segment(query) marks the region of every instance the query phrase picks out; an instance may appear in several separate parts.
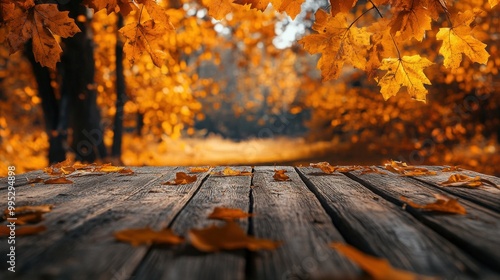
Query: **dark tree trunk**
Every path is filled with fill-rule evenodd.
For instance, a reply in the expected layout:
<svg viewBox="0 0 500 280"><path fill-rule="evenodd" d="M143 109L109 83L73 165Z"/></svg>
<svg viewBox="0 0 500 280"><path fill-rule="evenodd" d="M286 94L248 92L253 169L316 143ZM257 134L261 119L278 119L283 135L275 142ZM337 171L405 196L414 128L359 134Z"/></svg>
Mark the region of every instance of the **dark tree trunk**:
<svg viewBox="0 0 500 280"><path fill-rule="evenodd" d="M48 68L42 66L36 62L32 50L31 40L26 46L25 54L32 66L33 72L38 85L38 94L40 98L45 121L45 126L49 139L49 144L48 159L50 164L64 161L66 156L65 143L67 139L67 128L61 120L60 113L60 104L56 97L54 89L51 84L50 72Z"/></svg>
<svg viewBox="0 0 500 280"><path fill-rule="evenodd" d="M117 39L115 52L116 54L116 92L117 96L116 103L116 113L114 119L114 127L113 142L111 154L114 160L120 162L122 146L123 128L124 106L126 95L125 91L126 91L123 62L123 42L118 32L117 33ZM124 24L123 17L119 13L117 24L117 29L120 29Z"/></svg>
<svg viewBox="0 0 500 280"><path fill-rule="evenodd" d="M78 33L74 36L63 40L64 48L64 52L61 61L61 73L62 77L61 88L62 101L66 96L70 100L69 104L62 104L62 108L70 108L67 112L62 111L61 117L68 119L66 113L70 113L73 131L71 148L75 153L75 159L80 161L93 162L97 159L106 157L106 151L100 114L96 101L97 97L96 87L94 83L94 76L95 70L93 50L93 44L89 22L82 22L75 19L80 15L86 16L87 12L85 7L81 5L81 1L70 1L65 7L69 12L70 17L74 18L78 26L82 32Z"/></svg>

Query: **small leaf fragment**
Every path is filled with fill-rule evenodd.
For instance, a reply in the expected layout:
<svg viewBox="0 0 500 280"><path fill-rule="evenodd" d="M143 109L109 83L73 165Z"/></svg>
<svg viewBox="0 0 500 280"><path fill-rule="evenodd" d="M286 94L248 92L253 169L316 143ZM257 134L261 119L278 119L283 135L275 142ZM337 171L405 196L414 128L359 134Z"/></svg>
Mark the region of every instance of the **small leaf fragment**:
<svg viewBox="0 0 500 280"><path fill-rule="evenodd" d="M279 181L288 181L290 180L289 176L285 174L288 171L284 170L274 170L275 174L273 176L274 180Z"/></svg>
<svg viewBox="0 0 500 280"><path fill-rule="evenodd" d="M255 238L251 236L247 236L243 229L239 225L234 222L228 222L224 225L219 227L220 226L213 225L203 229L191 229L189 232L189 238L194 247L201 251L208 252L216 252L221 250L225 250L248 249L252 251L265 250L273 250L280 246L280 242L264 239Z"/></svg>
<svg viewBox="0 0 500 280"><path fill-rule="evenodd" d="M208 167L190 167L189 170L190 173L199 173L208 172L210 169L210 167L206 166Z"/></svg>
<svg viewBox="0 0 500 280"><path fill-rule="evenodd" d="M333 166L332 166L327 162L319 162L317 163L310 163L310 166L316 168L320 168L324 173L331 174L334 172L335 172L336 168Z"/></svg>
<svg viewBox="0 0 500 280"><path fill-rule="evenodd" d="M169 228L163 229L159 231L155 231L148 227L144 228L126 229L115 232L114 235L115 239L118 241L129 243L134 246L144 244L148 245L155 244L161 244L174 245L182 243L184 240L183 238L178 236Z"/></svg>
<svg viewBox="0 0 500 280"><path fill-rule="evenodd" d="M253 216L253 215L244 211L240 209L231 208L219 207L215 207L213 211L208 217L210 219L215 219L228 221L233 220L250 217Z"/></svg>
<svg viewBox="0 0 500 280"><path fill-rule="evenodd" d="M220 176L247 176L252 175L252 172L248 171L243 171L235 170L229 167L225 167L225 168L223 171L215 172L210 173L213 175Z"/></svg>
<svg viewBox="0 0 500 280"><path fill-rule="evenodd" d="M382 259L366 254L351 246L346 244L334 242L330 244L330 247L338 251L354 262L359 266L375 280L387 280L392 279L405 280L428 279L432 279L434 278L420 276L407 271L402 270L394 268L390 264L386 259Z"/></svg>
<svg viewBox="0 0 500 280"><path fill-rule="evenodd" d="M43 182L46 184L73 184L74 182L68 179L63 176L61 177L50 179L48 179Z"/></svg>
<svg viewBox="0 0 500 280"><path fill-rule="evenodd" d="M410 206L416 209L420 209L448 213L466 215L466 209L457 201L459 200L440 194L434 194L436 201L434 202L423 205L422 204L418 204L405 197L400 197L401 200Z"/></svg>
<svg viewBox="0 0 500 280"><path fill-rule="evenodd" d="M188 175L187 173L183 172L177 172L176 174L176 178L172 181L166 182L162 184L167 185L177 185L188 184L196 181L197 180L197 176L195 175Z"/></svg>

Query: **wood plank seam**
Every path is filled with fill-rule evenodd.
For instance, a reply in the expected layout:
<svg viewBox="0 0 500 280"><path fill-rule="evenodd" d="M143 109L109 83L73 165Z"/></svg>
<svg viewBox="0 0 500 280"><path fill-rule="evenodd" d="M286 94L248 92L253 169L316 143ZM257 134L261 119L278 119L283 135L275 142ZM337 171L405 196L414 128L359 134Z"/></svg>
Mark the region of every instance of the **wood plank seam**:
<svg viewBox="0 0 500 280"><path fill-rule="evenodd" d="M187 206L196 195L199 191L203 185L208 179L210 174L209 172L208 172L204 174L204 176L201 181L198 185L196 189L193 193L192 195L184 205L174 216L170 222L168 223L167 228L170 228L177 219L186 206ZM138 275L138 271L141 266L142 261L148 258L148 257L155 247L159 247L153 244L154 245L149 246L146 252L142 257L141 261L137 263L136 267L132 269L134 270L133 271L132 275Z"/></svg>
<svg viewBox="0 0 500 280"><path fill-rule="evenodd" d="M408 177L413 180L421 182L435 189L441 190L445 192L461 198L468 201L475 203L498 213L500 213L500 212L499 208L495 208L477 199L470 197L465 194L458 192L454 192L453 190L446 187L442 187L438 186L433 183L424 180L416 177L410 177L412 176Z"/></svg>
<svg viewBox="0 0 500 280"><path fill-rule="evenodd" d="M492 270L500 272L500 268L495 261L484 255L475 248L465 241L461 240L447 231L439 225L434 223L426 218L419 210L414 209L411 207L407 207L403 209L409 213L421 223L457 246L458 248L471 257L487 265ZM359 183L374 193L397 206L402 207L404 203L380 190L368 182L350 173L344 173L344 175ZM428 188L432 191L434 186L427 183L416 178L409 177L430 186ZM443 187L438 189L443 191Z"/></svg>
<svg viewBox="0 0 500 280"><path fill-rule="evenodd" d="M255 267L254 260L256 253L246 249L245 256L245 279L255 279L255 272L253 268ZM248 213L253 215L254 203L253 191L254 181L254 176L255 170L252 166L251 173L252 171L251 180L249 191L249 206ZM253 216L248 217L248 222L247 235L254 235L254 229Z"/></svg>
<svg viewBox="0 0 500 280"><path fill-rule="evenodd" d="M355 232L349 231L343 224L339 222L342 219L328 206L328 202L322 198L317 187L296 167L293 167L299 175L301 179L310 191L314 194L316 199L319 201L324 210L330 218L334 226L339 232L347 243L359 248L359 247L366 252L373 255L376 255L376 253L372 251L369 244L365 243L364 239Z"/></svg>

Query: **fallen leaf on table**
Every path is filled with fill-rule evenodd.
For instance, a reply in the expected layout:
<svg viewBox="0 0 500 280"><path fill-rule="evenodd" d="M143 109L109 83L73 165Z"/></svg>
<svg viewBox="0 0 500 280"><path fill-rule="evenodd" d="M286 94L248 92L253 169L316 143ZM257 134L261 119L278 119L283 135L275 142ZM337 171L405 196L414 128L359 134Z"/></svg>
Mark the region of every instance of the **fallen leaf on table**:
<svg viewBox="0 0 500 280"><path fill-rule="evenodd" d="M274 180L279 181L289 181L290 179L285 173L288 171L284 170L274 170L275 174L273 176Z"/></svg>
<svg viewBox="0 0 500 280"><path fill-rule="evenodd" d="M219 227L220 226L213 225L203 229L191 229L189 232L189 238L194 247L201 251L208 252L213 252L225 250L248 249L252 251L263 250L273 250L280 246L280 242L264 239L255 238L251 236L247 236L243 229L239 225L234 222L228 222L224 225Z"/></svg>
<svg viewBox="0 0 500 280"><path fill-rule="evenodd" d="M413 176L432 175L436 175L437 173L421 167L409 166L404 162L390 160L389 162L385 163L385 165L384 166L386 170L406 176Z"/></svg>
<svg viewBox="0 0 500 280"><path fill-rule="evenodd" d="M470 177L466 175L458 174L453 174L447 179L449 180L439 183L439 185L440 185L448 187L465 187L474 188L478 187L482 185L482 182L480 176Z"/></svg>
<svg viewBox="0 0 500 280"><path fill-rule="evenodd" d="M67 175L73 173L76 169L74 167L70 166L64 166L66 167L61 167L60 170L63 174Z"/></svg>
<svg viewBox="0 0 500 280"><path fill-rule="evenodd" d="M345 173L357 170L363 169L363 167L361 166L354 165L352 166L338 167L337 166L335 170L336 172Z"/></svg>
<svg viewBox="0 0 500 280"><path fill-rule="evenodd" d="M206 172L210 170L210 167L190 167L189 170L190 173L201 173Z"/></svg>
<svg viewBox="0 0 500 280"><path fill-rule="evenodd" d="M4 210L4 218L17 218L16 224L23 225L29 223L35 223L40 222L43 218L43 214L51 211L53 205L47 205L28 206L24 206L16 207L15 211L11 211L14 215L10 216L11 212L8 208Z"/></svg>
<svg viewBox="0 0 500 280"><path fill-rule="evenodd" d="M423 205L422 204L418 204L405 197L400 197L400 199L408 205L416 209L420 209L441 212L448 213L466 215L466 209L457 201L459 200L440 194L434 194L436 200L435 202Z"/></svg>
<svg viewBox="0 0 500 280"><path fill-rule="evenodd" d="M43 182L46 184L70 184L74 183L73 181L69 180L64 177L57 177L59 178L48 179Z"/></svg>
<svg viewBox="0 0 500 280"><path fill-rule="evenodd" d="M446 167L441 170L443 172L450 172L457 171L461 171L464 170L457 166L449 166L451 167Z"/></svg>
<svg viewBox="0 0 500 280"><path fill-rule="evenodd" d="M197 176L195 175L189 175L184 172L177 172L176 174L176 178L172 181L166 182L162 184L167 185L175 185L188 184L196 181L197 180Z"/></svg>
<svg viewBox="0 0 500 280"><path fill-rule="evenodd" d="M21 227L16 226L15 232L16 236L34 235L46 230L46 227L43 225L39 225L35 226L19 226ZM9 236L10 234L10 229L6 225L2 225L1 227L0 225L0 237Z"/></svg>
<svg viewBox="0 0 500 280"><path fill-rule="evenodd" d="M252 175L252 172L248 171L241 171L235 170L229 167L225 167L225 168L223 171L215 172L210 173L213 175L220 176L247 176Z"/></svg>
<svg viewBox="0 0 500 280"><path fill-rule="evenodd" d="M97 166L96 171L101 172L111 173L115 172L119 172L123 170L124 168L125 167L121 167L109 165L104 165L100 167L98 167Z"/></svg>
<svg viewBox="0 0 500 280"><path fill-rule="evenodd" d="M133 175L134 173L134 171L129 168L125 168L119 171L118 172L118 173L128 175Z"/></svg>
<svg viewBox="0 0 500 280"><path fill-rule="evenodd" d="M320 162L316 163L310 163L310 166L315 168L319 168L325 173L330 174L334 172L335 172L336 168L332 166L327 162Z"/></svg>
<svg viewBox="0 0 500 280"><path fill-rule="evenodd" d="M169 228L158 231L155 231L148 227L145 228L127 229L115 232L114 235L115 239L119 241L129 243L134 246L144 244L148 245L155 244L163 244L174 245L182 243L184 240L183 238L178 236Z"/></svg>
<svg viewBox="0 0 500 280"><path fill-rule="evenodd" d="M240 209L231 208L219 207L215 207L213 211L208 217L210 219L227 220L225 221L233 220L250 217L253 216L253 215L246 212Z"/></svg>
<svg viewBox="0 0 500 280"><path fill-rule="evenodd" d="M377 280L401 280L434 279L430 277L425 277L392 267L386 259L382 259L366 254L351 246L346 244L333 242L335 243L330 243L330 247L338 251L354 262L374 279Z"/></svg>
<svg viewBox="0 0 500 280"><path fill-rule="evenodd" d="M361 171L360 175L362 175L370 173L373 173L385 175L388 174L384 172L372 166L373 167L366 167Z"/></svg>

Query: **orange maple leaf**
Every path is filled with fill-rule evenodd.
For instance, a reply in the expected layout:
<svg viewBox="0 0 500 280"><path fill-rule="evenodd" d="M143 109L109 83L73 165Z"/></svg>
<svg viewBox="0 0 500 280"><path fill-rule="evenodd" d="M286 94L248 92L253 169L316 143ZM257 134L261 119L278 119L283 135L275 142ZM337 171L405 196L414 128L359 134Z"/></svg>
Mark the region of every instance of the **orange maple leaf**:
<svg viewBox="0 0 500 280"><path fill-rule="evenodd" d="M225 250L248 249L252 251L263 250L273 250L280 246L280 242L264 239L260 239L248 236L240 226L234 222L227 222L225 225L221 226L212 225L204 229L191 229L189 232L189 239L194 247L201 251L208 252L213 252Z"/></svg>
<svg viewBox="0 0 500 280"><path fill-rule="evenodd" d="M433 64L432 62L425 58L423 58L419 55L415 55L411 56L404 56L401 58L385 58L383 59L379 68L381 70L386 71L385 75L381 78L376 80L381 87L380 93L381 92L385 101L391 97L396 95L403 86L407 88L407 92L413 98L419 101L426 102L426 95L428 91L424 86L424 84L431 85L431 83L424 73L423 69Z"/></svg>
<svg viewBox="0 0 500 280"><path fill-rule="evenodd" d="M440 28L438 33L436 35L436 40L442 40L443 42L439 52L445 58L443 63L445 67L454 69L460 67L463 54L467 56L471 61L483 64L487 63L489 56L488 52L485 49L487 45L478 40L472 36L472 28L469 26L482 11L477 9L472 11L468 10L463 13L458 13L451 28Z"/></svg>
<svg viewBox="0 0 500 280"><path fill-rule="evenodd" d="M68 11L60 12L57 7L57 4L39 4L35 5L33 1L25 1L26 10L19 6L15 6L14 10L8 12L8 16L5 20L10 30L7 38L11 54L21 49L28 40L32 38L34 58L40 65L55 69L58 61L60 61L60 56L62 50L54 35L58 35L65 38L73 36L80 31L72 18L68 17Z"/></svg>
<svg viewBox="0 0 500 280"><path fill-rule="evenodd" d="M384 172L379 170L372 166L373 167L364 167L360 174L361 175L372 173L380 174L384 175L388 174Z"/></svg>
<svg viewBox="0 0 500 280"><path fill-rule="evenodd" d="M414 274L410 272L394 268L390 264L386 259L382 259L374 257L364 253L353 247L349 245L341 243L334 242L330 244L330 247L338 251L354 262L359 266L374 279L379 280L405 280L428 279L433 279L424 277Z"/></svg>
<svg viewBox="0 0 500 280"><path fill-rule="evenodd" d="M349 64L359 69L365 70L367 61L366 57L367 49L370 44L370 34L366 29L348 25L345 13L339 13L333 17L321 9L316 12L316 20L312 28L319 33L306 36L299 41L309 53L313 54L318 53L322 54L317 66L321 70L323 81L335 79L339 77L344 64Z"/></svg>
<svg viewBox="0 0 500 280"><path fill-rule="evenodd" d="M240 209L231 208L219 207L215 207L213 211L208 217L210 219L215 219L228 221L233 220L250 217L253 216L253 215L246 212Z"/></svg>
<svg viewBox="0 0 500 280"><path fill-rule="evenodd" d="M115 232L114 235L115 239L119 241L129 243L135 246L143 244L149 245L154 244L160 244L175 245L184 242L183 238L176 235L172 230L168 228L158 231L153 230L148 227L144 228L126 229Z"/></svg>
<svg viewBox="0 0 500 280"><path fill-rule="evenodd" d="M425 35L425 31L431 30L431 21L430 10L423 6L422 0L415 0L413 1L401 1L396 3L395 7L398 11L390 22L391 32L395 37L401 41L410 40L412 37L421 42Z"/></svg>
<svg viewBox="0 0 500 280"><path fill-rule="evenodd" d="M431 175L436 175L437 173L421 167L409 166L404 162L390 160L389 162L385 163L385 169L390 171L396 173L406 176L412 176Z"/></svg>
<svg viewBox="0 0 500 280"><path fill-rule="evenodd" d="M228 14L233 12L241 7L240 5L236 5L233 0L202 0L203 5L208 8L208 15L214 18L214 19L221 20Z"/></svg>
<svg viewBox="0 0 500 280"><path fill-rule="evenodd" d="M197 180L197 176L195 175L189 175L184 172L177 172L176 174L176 178L172 181L166 182L162 184L167 185L176 185L187 184L195 182Z"/></svg>
<svg viewBox="0 0 500 280"><path fill-rule="evenodd" d="M346 13L348 12L356 5L357 1L358 0L329 0L331 8L330 9L331 15L334 16L339 13Z"/></svg>
<svg viewBox="0 0 500 280"><path fill-rule="evenodd" d="M264 11L268 6L271 3L274 8L279 12L286 12L293 20L301 11L301 6L305 0L235 0L234 3L241 5L247 5L249 4L252 9L256 9L262 11Z"/></svg>
<svg viewBox="0 0 500 280"><path fill-rule="evenodd" d="M400 199L408 205L416 209L420 209L432 211L442 212L455 214L459 214L463 215L466 214L466 209L457 201L459 200L440 194L434 194L436 201L434 202L423 205L422 204L418 204L405 197L400 197Z"/></svg>
<svg viewBox="0 0 500 280"><path fill-rule="evenodd" d="M130 63L134 64L136 59L138 59L143 53L145 51L149 54L154 64L158 67L164 65L167 55L163 50L161 37L166 33L173 30L173 26L158 23L153 20L147 20L147 21L140 23L135 22L128 24L118 31L127 39L123 49Z"/></svg>
<svg viewBox="0 0 500 280"><path fill-rule="evenodd" d="M490 8L492 8L496 6L499 2L499 0L488 0L489 4L490 4Z"/></svg>
<svg viewBox="0 0 500 280"><path fill-rule="evenodd" d="M95 171L108 173L119 172L125 169L124 167L121 167L109 165L104 165L100 167L97 167L95 170Z"/></svg>
<svg viewBox="0 0 500 280"><path fill-rule="evenodd" d="M275 174L273 176L274 180L279 181L288 181L291 179L285 173L288 171L284 170L274 170Z"/></svg>

